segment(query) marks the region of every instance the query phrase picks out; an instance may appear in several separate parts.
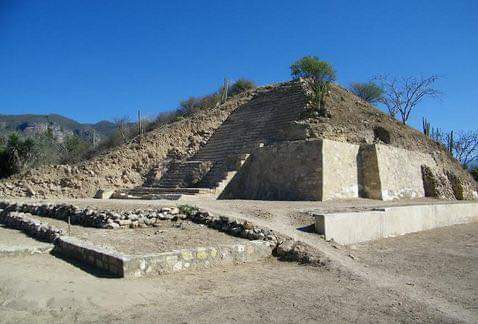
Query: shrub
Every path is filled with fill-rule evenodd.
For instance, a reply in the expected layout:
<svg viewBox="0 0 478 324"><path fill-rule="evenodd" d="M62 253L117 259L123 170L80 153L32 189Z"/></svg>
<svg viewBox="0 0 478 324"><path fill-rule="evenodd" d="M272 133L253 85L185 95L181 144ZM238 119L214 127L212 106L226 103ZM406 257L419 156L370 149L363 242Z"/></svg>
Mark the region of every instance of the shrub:
<svg viewBox="0 0 478 324"><path fill-rule="evenodd" d="M186 116L191 115L194 111L200 107L201 103L200 99L195 97L189 97L188 99L180 101L178 110L180 114Z"/></svg>
<svg viewBox="0 0 478 324"><path fill-rule="evenodd" d="M257 87L255 83L252 81L244 78L240 78L242 79L239 79L234 83L230 86L228 93L229 96L233 96L239 94L243 92L251 89L255 89Z"/></svg>
<svg viewBox="0 0 478 324"><path fill-rule="evenodd" d="M380 86L375 83L371 81L367 83L352 83L350 90L356 95L362 99L370 103L374 103L379 101L382 97L384 91L383 90Z"/></svg>
<svg viewBox="0 0 478 324"><path fill-rule="evenodd" d="M193 113L202 109L212 108L218 104L220 99L217 93L215 93L202 97L191 97L187 99L180 102L178 110L179 115L185 116L189 116L193 114Z"/></svg>
<svg viewBox="0 0 478 324"><path fill-rule="evenodd" d="M39 151L36 146L34 140L30 138L22 139L18 134L14 133L8 137L7 143L2 150L1 155L2 163L1 161L2 176L9 176L15 173L23 171L34 166L38 159Z"/></svg>
<svg viewBox="0 0 478 324"><path fill-rule="evenodd" d="M61 155L61 163L75 163L81 161L85 156L89 149L89 144L77 136L71 135L66 137L66 138L60 147Z"/></svg>
<svg viewBox="0 0 478 324"><path fill-rule="evenodd" d="M160 113L153 122L148 125L147 131L153 130L161 125L181 120L201 110L213 108L221 102L221 96L224 92L224 88L222 85L217 92L201 97L189 97L188 99L180 101L179 106L176 110ZM254 82L245 78L241 78L231 85L228 90L228 95L232 96L257 87Z"/></svg>
<svg viewBox="0 0 478 324"><path fill-rule="evenodd" d="M311 56L306 56L292 64L290 67L291 71L291 75L295 78L308 78L312 80L314 96L312 101L314 102L320 112L325 110L325 97L328 92L330 87L330 83L336 80L336 74L334 69L328 62L320 61L317 57Z"/></svg>
<svg viewBox="0 0 478 324"><path fill-rule="evenodd" d="M199 210L198 208L194 206L188 205L184 204L186 205L182 205L178 206L178 208L182 214L189 216L187 217L194 216Z"/></svg>

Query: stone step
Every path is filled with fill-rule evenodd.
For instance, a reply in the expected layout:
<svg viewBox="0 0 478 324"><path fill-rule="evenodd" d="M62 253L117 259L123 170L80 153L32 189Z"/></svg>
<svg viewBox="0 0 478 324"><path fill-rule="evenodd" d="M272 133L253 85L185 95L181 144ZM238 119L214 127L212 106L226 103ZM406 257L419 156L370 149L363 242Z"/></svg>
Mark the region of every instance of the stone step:
<svg viewBox="0 0 478 324"><path fill-rule="evenodd" d="M211 194L215 191L208 188L172 188L150 187L140 187L138 188L132 189L128 191L128 193L133 195L146 194L156 194L173 193L196 194Z"/></svg>

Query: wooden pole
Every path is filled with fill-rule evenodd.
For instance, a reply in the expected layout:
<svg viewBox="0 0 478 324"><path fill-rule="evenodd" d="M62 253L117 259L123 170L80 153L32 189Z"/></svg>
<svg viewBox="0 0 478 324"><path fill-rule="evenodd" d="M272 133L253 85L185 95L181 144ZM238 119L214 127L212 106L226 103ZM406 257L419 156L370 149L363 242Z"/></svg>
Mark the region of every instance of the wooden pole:
<svg viewBox="0 0 478 324"><path fill-rule="evenodd" d="M228 95L228 88L229 86L227 78L224 78L223 92L222 95L221 100L223 104L227 99Z"/></svg>
<svg viewBox="0 0 478 324"><path fill-rule="evenodd" d="M93 148L96 148L96 143L97 145L96 140L96 130L93 130Z"/></svg>
<svg viewBox="0 0 478 324"><path fill-rule="evenodd" d="M68 236L71 236L71 224L70 215L68 215Z"/></svg>
<svg viewBox="0 0 478 324"><path fill-rule="evenodd" d="M141 113L139 109L138 110L138 135L141 135Z"/></svg>

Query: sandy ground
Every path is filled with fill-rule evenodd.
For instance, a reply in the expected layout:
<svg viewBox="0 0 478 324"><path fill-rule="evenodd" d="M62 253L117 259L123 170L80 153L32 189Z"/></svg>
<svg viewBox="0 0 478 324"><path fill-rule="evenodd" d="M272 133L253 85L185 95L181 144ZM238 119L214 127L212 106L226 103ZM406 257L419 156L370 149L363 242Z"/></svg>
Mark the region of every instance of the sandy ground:
<svg viewBox="0 0 478 324"><path fill-rule="evenodd" d="M156 253L172 251L177 249L237 244L247 242L245 239L237 238L209 228L203 225L196 224L189 221L182 221L172 222L168 220L161 221L160 227L110 230L112 229L101 229L71 225L70 231L70 235L90 242L102 247L115 250L122 253L132 255L142 255L150 253ZM66 235L68 232L68 224L63 221L44 217L34 216L28 216L42 222L63 230Z"/></svg>
<svg viewBox="0 0 478 324"><path fill-rule="evenodd" d="M363 244L346 247L327 242L304 227L314 222L310 212L349 208L370 208L385 204L364 202L329 204L313 202L257 202L200 200L193 204L221 214L252 221L303 241L319 250L334 262L330 270L274 261L208 270L203 272L175 274L153 279L130 280L98 278L50 255L4 258L0 264L0 318L5 321L54 320L110 321L117 320L141 322L146 320L160 322L263 322L268 321L301 322L322 320L332 322L478 322L477 294L478 290L478 241L478 224L460 225ZM87 201L71 201L78 205L99 205L104 207L131 208L172 205L170 201Z"/></svg>
<svg viewBox="0 0 478 324"><path fill-rule="evenodd" d="M391 238L365 244L361 244L346 248L351 254L370 267L377 268L402 277L410 285L416 285L427 291L431 295L440 297L451 303L457 303L468 309L478 311L478 223L458 225L447 228L441 228L430 231L410 234L404 237Z"/></svg>
<svg viewBox="0 0 478 324"><path fill-rule="evenodd" d="M429 309L422 304L384 289L377 289L366 282L347 274L274 261L165 276L159 278L130 280L99 278L50 255L36 255L27 257L12 257L4 259L0 264L0 321L5 323L22 322L111 322L115 321L130 322L250 322L302 322L319 320L345 322L410 322L414 321L427 322L453 321L449 317Z"/></svg>

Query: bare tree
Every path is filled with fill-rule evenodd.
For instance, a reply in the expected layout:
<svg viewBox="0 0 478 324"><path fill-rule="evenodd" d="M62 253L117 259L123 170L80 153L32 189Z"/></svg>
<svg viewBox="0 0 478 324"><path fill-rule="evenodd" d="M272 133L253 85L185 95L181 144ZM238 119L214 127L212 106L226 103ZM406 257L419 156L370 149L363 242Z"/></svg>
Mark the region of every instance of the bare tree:
<svg viewBox="0 0 478 324"><path fill-rule="evenodd" d="M450 154L454 157L467 169L473 161L478 161L478 131L467 131L469 132L460 131L455 134L452 130L449 133L441 131L440 129L433 129L430 134L430 137L434 140L442 144Z"/></svg>
<svg viewBox="0 0 478 324"><path fill-rule="evenodd" d="M455 157L465 168L469 167L471 163L478 160L478 131L471 131L467 132L459 132L452 144L452 149Z"/></svg>
<svg viewBox="0 0 478 324"><path fill-rule="evenodd" d="M380 87L384 90L383 96L379 101L386 106L391 117L396 119L398 114L403 124L406 124L409 118L411 113L422 100L427 97L435 98L440 96L441 92L434 88L434 84L440 79L435 75L430 77L424 78L411 77L405 78L391 78L387 76L379 76L375 78L380 83Z"/></svg>

